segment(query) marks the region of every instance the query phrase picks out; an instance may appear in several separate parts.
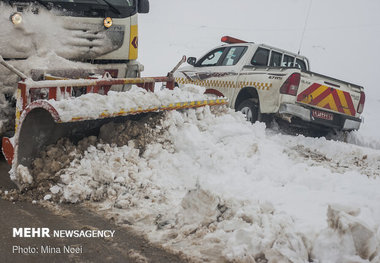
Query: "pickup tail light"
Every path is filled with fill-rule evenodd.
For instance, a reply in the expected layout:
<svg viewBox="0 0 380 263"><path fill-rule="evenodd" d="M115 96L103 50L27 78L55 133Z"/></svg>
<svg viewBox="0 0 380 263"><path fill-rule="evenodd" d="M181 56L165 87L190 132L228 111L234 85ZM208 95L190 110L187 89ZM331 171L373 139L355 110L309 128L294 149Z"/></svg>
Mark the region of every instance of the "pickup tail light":
<svg viewBox="0 0 380 263"><path fill-rule="evenodd" d="M357 111L360 115L363 111L365 102L365 93L362 91L360 95L360 98L357 110Z"/></svg>
<svg viewBox="0 0 380 263"><path fill-rule="evenodd" d="M288 77L288 78L283 84L280 89L280 93L283 94L285 94L295 96L297 95L298 88L300 83L300 73L293 73L293 74Z"/></svg>

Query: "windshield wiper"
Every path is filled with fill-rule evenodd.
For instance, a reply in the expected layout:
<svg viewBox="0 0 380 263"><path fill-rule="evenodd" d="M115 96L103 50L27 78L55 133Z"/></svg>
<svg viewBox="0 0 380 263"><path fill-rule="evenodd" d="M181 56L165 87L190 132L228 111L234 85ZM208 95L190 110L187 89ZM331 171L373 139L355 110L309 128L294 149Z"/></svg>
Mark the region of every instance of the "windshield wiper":
<svg viewBox="0 0 380 263"><path fill-rule="evenodd" d="M35 0L30 2L36 2L43 6L49 10L53 9L52 8L52 4L51 6L50 2L45 3L47 2L40 0Z"/></svg>
<svg viewBox="0 0 380 263"><path fill-rule="evenodd" d="M109 8L113 10L113 12L117 13L119 16L121 13L114 4L111 3L107 0L102 0L102 2L104 2ZM48 9L48 10L52 10L51 9L53 5L49 2L46 2L42 0L34 0L34 2L37 2ZM63 1L62 3L64 3ZM75 1L74 2L75 4Z"/></svg>
<svg viewBox="0 0 380 263"><path fill-rule="evenodd" d="M107 0L101 0L104 2L116 13L119 15L122 13L116 8L114 4L111 3Z"/></svg>

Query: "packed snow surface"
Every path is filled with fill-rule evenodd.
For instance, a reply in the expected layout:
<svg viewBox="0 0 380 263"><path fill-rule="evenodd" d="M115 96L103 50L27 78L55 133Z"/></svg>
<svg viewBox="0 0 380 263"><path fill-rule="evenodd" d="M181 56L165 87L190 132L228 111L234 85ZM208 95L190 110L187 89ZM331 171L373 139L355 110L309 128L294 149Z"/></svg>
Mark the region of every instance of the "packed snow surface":
<svg viewBox="0 0 380 263"><path fill-rule="evenodd" d="M85 200L93 200L90 205L107 216L117 218L118 223L129 225L147 234L150 239L170 249L204 260L218 262L229 260L252 262L266 259L272 262L306 262L309 258L323 262L379 262L380 248L379 238L380 206L380 151L337 141L329 141L323 138L311 138L283 135L273 130L266 130L264 124L258 123L253 125L247 122L241 114L225 108L216 110L205 107L182 112L174 111L166 113L156 129L156 136L142 154L132 145L121 146L102 144L89 147L83 156L77 156L61 174L61 181L51 189L52 194L59 193L63 201L76 203Z"/></svg>

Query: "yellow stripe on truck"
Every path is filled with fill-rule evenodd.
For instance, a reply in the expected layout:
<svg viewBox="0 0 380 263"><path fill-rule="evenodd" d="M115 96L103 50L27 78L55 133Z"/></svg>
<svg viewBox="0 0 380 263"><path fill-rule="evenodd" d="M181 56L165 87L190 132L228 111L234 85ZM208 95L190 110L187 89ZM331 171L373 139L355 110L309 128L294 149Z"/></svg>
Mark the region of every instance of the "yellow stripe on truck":
<svg viewBox="0 0 380 263"><path fill-rule="evenodd" d="M351 115L351 112L350 112L348 104L344 95L343 91L339 90L336 90L342 106L343 106L343 110L345 114L350 115Z"/></svg>
<svg viewBox="0 0 380 263"><path fill-rule="evenodd" d="M326 91L326 89L329 89L329 87L322 85L321 86L310 94L310 98L312 99L316 98L322 94L322 93Z"/></svg>
<svg viewBox="0 0 380 263"><path fill-rule="evenodd" d="M254 87L259 90L267 91L271 89L272 87L272 83L262 82L239 82L238 81L237 86L234 81L222 80L191 80L184 78L175 78L176 82L180 84L192 84L201 86L205 87L220 88L241 88L239 89L249 86Z"/></svg>
<svg viewBox="0 0 380 263"><path fill-rule="evenodd" d="M138 26L136 25L131 25L130 29L130 33L129 58L131 60L136 60L138 56Z"/></svg>
<svg viewBox="0 0 380 263"><path fill-rule="evenodd" d="M323 108L328 108L334 111L338 111L338 109L335 101L332 94L330 94L320 101L316 106Z"/></svg>

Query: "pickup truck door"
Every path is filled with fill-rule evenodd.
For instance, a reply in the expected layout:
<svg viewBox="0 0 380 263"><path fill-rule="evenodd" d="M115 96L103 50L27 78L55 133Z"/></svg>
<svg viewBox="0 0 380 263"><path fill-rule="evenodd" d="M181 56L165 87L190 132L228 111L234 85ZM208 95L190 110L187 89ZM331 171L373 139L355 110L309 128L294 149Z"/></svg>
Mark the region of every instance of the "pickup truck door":
<svg viewBox="0 0 380 263"><path fill-rule="evenodd" d="M226 46L217 48L209 52L204 56L193 66L184 68L179 70L184 80L180 79L179 82L184 81L184 83L192 83L206 88L206 93L215 94L221 96L232 97L237 81L238 73L241 69L241 66L236 65L247 50L247 46Z"/></svg>
<svg viewBox="0 0 380 263"><path fill-rule="evenodd" d="M261 113L271 113L277 111L279 104L279 88L289 75L290 74L287 69L281 69L280 64L276 65L276 64L271 65L273 61L269 61L270 53L269 49L259 47L254 54L247 58L244 66L239 74L237 85L237 89L245 89L243 88L254 89L257 91L259 98L259 102Z"/></svg>

